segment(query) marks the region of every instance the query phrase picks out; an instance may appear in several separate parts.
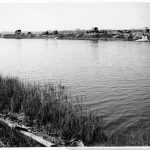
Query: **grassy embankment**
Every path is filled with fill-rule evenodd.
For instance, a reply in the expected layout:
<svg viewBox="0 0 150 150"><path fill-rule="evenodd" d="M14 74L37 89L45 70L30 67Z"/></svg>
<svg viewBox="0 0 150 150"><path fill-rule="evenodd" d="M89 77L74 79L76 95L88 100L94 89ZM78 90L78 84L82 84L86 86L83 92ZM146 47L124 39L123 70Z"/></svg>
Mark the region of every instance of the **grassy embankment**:
<svg viewBox="0 0 150 150"><path fill-rule="evenodd" d="M76 105L72 103L73 99L71 99L71 96L68 96L67 88L59 84L48 83L44 85L38 84L32 84L23 82L16 78L4 77L0 76L0 113L6 114L11 112L20 114L22 112L25 116L25 122L31 123L36 122L37 126L44 129L47 133L52 134L52 133L65 140L69 140L75 138L82 140L84 144L89 145L95 142L102 143L107 141L107 137L104 135L100 118L84 110L82 104L76 104Z"/></svg>
<svg viewBox="0 0 150 150"><path fill-rule="evenodd" d="M6 114L10 113L24 114L25 117L24 120L25 123L36 123L37 127L46 131L46 133L50 135L52 134L59 137L65 141L69 141L71 139L78 139L82 141L86 145L94 145L117 146L133 146L150 145L150 129L144 128L143 123L125 136L119 134L119 132L113 135L105 130L103 126L101 118L89 112L88 109L83 107L82 103L78 104L73 103L74 100L68 95L67 88L59 84L48 83L43 85L39 84L33 84L27 83L16 78L4 77L0 76L0 113ZM12 135L12 142L14 138ZM11 139L11 137L8 138Z"/></svg>

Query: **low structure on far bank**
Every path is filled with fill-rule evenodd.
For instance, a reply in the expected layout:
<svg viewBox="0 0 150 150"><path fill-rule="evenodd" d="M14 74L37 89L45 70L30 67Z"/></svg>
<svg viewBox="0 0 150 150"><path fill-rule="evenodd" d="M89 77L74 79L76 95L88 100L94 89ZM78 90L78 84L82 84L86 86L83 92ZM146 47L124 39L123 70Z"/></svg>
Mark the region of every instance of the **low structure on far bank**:
<svg viewBox="0 0 150 150"><path fill-rule="evenodd" d="M55 30L53 31L49 30L41 32L29 32L31 31L25 32L21 31L20 29L15 31L14 33L8 33L2 35L1 38L8 38L25 39L40 39L44 38L55 39L61 39L84 40L116 40L131 41L135 41L140 39L144 39L144 35L146 40L146 37L149 42L150 38L150 29L147 27L142 30L143 29L131 30L101 30L97 27L94 27L90 30L79 30L81 29L75 30L69 30L59 31Z"/></svg>

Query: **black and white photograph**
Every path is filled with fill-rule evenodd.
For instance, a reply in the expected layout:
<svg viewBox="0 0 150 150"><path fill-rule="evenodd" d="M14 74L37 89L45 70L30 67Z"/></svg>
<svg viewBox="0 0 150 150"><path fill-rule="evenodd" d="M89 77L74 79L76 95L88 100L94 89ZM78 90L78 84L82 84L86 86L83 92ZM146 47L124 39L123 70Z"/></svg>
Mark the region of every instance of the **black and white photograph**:
<svg viewBox="0 0 150 150"><path fill-rule="evenodd" d="M80 1L42 1L18 1L0 2L0 148L29 147L57 147L66 148L73 147L77 148L89 147L93 148L120 147L139 147L141 148L150 146L150 2L138 1L127 2L111 1Z"/></svg>

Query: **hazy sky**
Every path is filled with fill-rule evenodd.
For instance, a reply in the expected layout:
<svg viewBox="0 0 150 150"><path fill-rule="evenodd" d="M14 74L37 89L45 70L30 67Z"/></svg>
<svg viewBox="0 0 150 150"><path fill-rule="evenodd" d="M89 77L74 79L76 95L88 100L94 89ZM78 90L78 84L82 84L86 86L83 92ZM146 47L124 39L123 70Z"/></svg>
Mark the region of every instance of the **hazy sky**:
<svg viewBox="0 0 150 150"><path fill-rule="evenodd" d="M104 29L116 29L137 28L141 28L146 26L150 26L150 3L19 3L0 3L0 31L13 31L17 29L28 30L38 30L71 29L81 28L82 29L89 29L95 26Z"/></svg>

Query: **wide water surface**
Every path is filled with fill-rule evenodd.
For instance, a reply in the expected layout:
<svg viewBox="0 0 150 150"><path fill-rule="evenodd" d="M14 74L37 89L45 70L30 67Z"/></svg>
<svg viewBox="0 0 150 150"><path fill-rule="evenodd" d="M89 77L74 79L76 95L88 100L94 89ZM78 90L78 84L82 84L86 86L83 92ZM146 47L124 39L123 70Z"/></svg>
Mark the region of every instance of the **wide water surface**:
<svg viewBox="0 0 150 150"><path fill-rule="evenodd" d="M91 111L103 117L106 126L116 128L125 131L141 119L145 120L145 125L149 126L150 122L150 43L117 41L99 41L65 40L40 40L42 39L34 40L29 39L20 40L0 39L0 74L4 75L13 76L29 80L46 82L48 80L52 80L58 82L62 82L63 84L71 87L71 91L73 91L73 95L87 96L83 99L83 103L90 106Z"/></svg>

